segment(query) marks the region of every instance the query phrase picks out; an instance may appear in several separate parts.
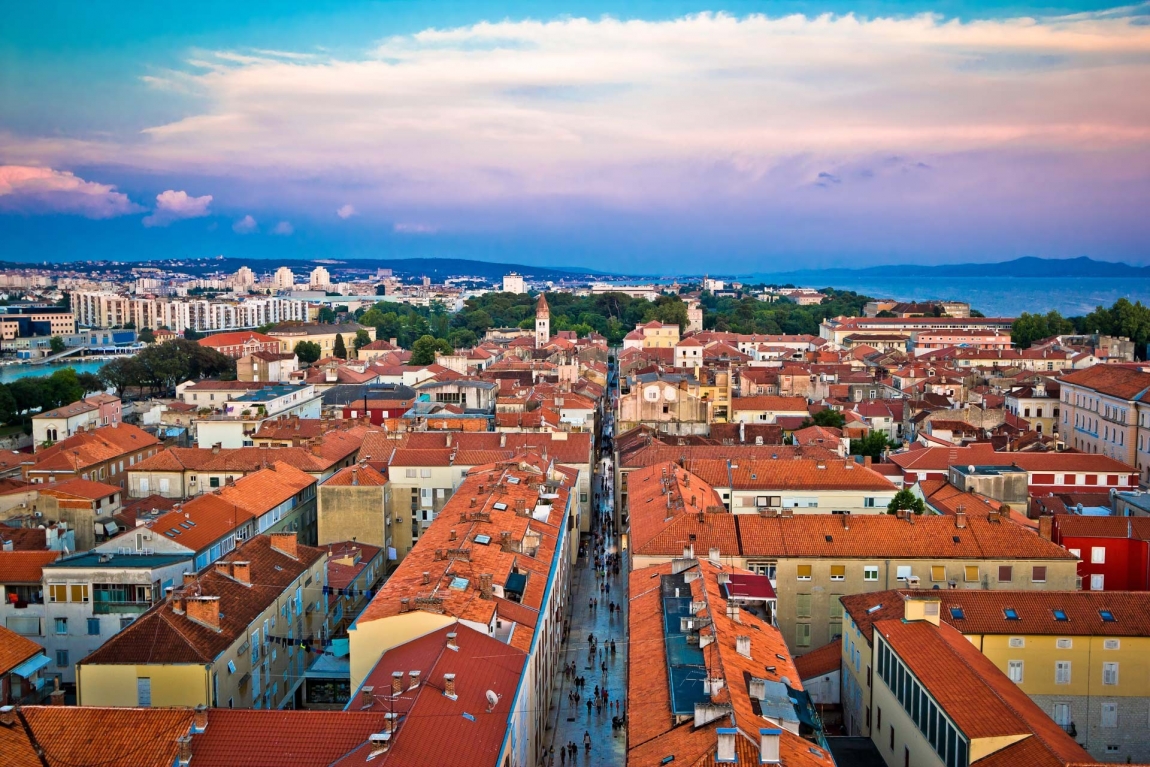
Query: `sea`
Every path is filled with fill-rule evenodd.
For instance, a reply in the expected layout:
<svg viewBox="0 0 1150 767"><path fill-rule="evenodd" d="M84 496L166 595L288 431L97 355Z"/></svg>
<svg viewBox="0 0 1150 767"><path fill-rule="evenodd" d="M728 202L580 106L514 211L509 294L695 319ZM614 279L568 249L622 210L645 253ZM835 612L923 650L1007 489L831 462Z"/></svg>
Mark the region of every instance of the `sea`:
<svg viewBox="0 0 1150 767"><path fill-rule="evenodd" d="M854 291L878 298L891 298L899 300L963 300L988 317L1015 317L1022 313L1045 313L1055 309L1066 317L1086 315L1099 306L1109 307L1121 297L1150 305L1150 278L989 278L953 277L927 280L919 278L848 278L835 275L825 282L800 286L817 288L830 287Z"/></svg>
<svg viewBox="0 0 1150 767"><path fill-rule="evenodd" d="M10 383L21 378L36 376L49 376L58 370L70 367L79 372L97 373L101 367L110 360L104 359L92 359L40 365L22 364L13 364L0 366L0 383Z"/></svg>

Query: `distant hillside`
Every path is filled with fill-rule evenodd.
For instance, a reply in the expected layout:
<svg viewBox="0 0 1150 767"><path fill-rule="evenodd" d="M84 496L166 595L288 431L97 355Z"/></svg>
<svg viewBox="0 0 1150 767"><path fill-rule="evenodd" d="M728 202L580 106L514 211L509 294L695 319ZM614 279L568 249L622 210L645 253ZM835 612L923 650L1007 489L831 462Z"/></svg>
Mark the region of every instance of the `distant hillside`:
<svg viewBox="0 0 1150 767"><path fill-rule="evenodd" d="M1071 259L1047 259L1032 257L1026 257L1003 262L951 264L932 266L904 264L852 269L803 270L779 273L759 273L752 275L757 280L788 283L811 282L830 285L836 279L890 278L894 269L900 278L912 278L916 277L937 279L971 277L996 278L1086 278L1150 278L1150 267L1139 267L1123 263L1105 262L1083 257Z"/></svg>

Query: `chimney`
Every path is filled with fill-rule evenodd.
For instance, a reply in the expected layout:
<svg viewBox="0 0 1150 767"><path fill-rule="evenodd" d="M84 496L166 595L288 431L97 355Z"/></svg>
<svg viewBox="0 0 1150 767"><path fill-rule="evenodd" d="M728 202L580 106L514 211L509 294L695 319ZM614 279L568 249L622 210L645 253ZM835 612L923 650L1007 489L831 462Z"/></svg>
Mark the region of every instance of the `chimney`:
<svg viewBox="0 0 1150 767"><path fill-rule="evenodd" d="M737 622L740 622L740 607L734 600L727 600L726 613L727 617Z"/></svg>
<svg viewBox="0 0 1150 767"><path fill-rule="evenodd" d="M430 575L429 571L422 571L422 584L427 586L430 582Z"/></svg>
<svg viewBox="0 0 1150 767"><path fill-rule="evenodd" d="M450 632L446 635L447 641L447 649L455 651L458 651L459 647L457 641L457 632Z"/></svg>
<svg viewBox="0 0 1150 767"><path fill-rule="evenodd" d="M215 571L226 576L231 576L232 572L232 563L225 561L217 561L214 565Z"/></svg>
<svg viewBox="0 0 1150 767"><path fill-rule="evenodd" d="M729 583L730 579L730 574L724 571L717 574L717 582L721 585Z"/></svg>
<svg viewBox="0 0 1150 767"><path fill-rule="evenodd" d="M710 547L709 550L709 555L708 557L711 562L718 563L721 557L720 549L717 547Z"/></svg>
<svg viewBox="0 0 1150 767"><path fill-rule="evenodd" d="M870 467L872 464L872 456L866 455L863 458L863 463L864 467Z"/></svg>
<svg viewBox="0 0 1150 767"><path fill-rule="evenodd" d="M683 553L683 559L694 559L694 548L693 544L688 544L684 546Z"/></svg>
<svg viewBox="0 0 1150 767"><path fill-rule="evenodd" d="M994 523L998 523L1000 520L1000 516L999 511L995 510L988 511L987 517L988 521Z"/></svg>
<svg viewBox="0 0 1150 767"><path fill-rule="evenodd" d="M403 691L403 677L404 675L402 671L395 671L392 675L392 697L398 697Z"/></svg>
<svg viewBox="0 0 1150 767"><path fill-rule="evenodd" d="M0 707L0 726L7 727L11 727L16 723L15 707L10 705L7 705Z"/></svg>
<svg viewBox="0 0 1150 767"><path fill-rule="evenodd" d="M409 608L410 600L407 596L400 599L400 613L405 613L409 612Z"/></svg>
<svg viewBox="0 0 1150 767"><path fill-rule="evenodd" d="M749 697L760 700L766 697L765 679L757 677L752 677L748 686ZM769 671L774 671L775 666L767 667Z"/></svg>
<svg viewBox="0 0 1150 767"><path fill-rule="evenodd" d="M742 657L751 658L751 640L750 636L744 635L738 635L736 638L736 650Z"/></svg>
<svg viewBox="0 0 1150 767"><path fill-rule="evenodd" d="M65 691L62 689L54 689L49 696L49 705L54 706L65 706Z"/></svg>
<svg viewBox="0 0 1150 767"><path fill-rule="evenodd" d="M239 582L247 585L251 585L251 569L249 561L236 561L231 563L232 567L232 577Z"/></svg>
<svg viewBox="0 0 1150 767"><path fill-rule="evenodd" d="M196 574L193 572L184 572L182 578L183 576L183 586L187 587L194 583L196 579Z"/></svg>
<svg viewBox="0 0 1150 767"><path fill-rule="evenodd" d="M1046 540L1052 540L1052 527L1053 517L1049 515L1044 515L1039 518L1039 533L1040 537Z"/></svg>
<svg viewBox="0 0 1150 767"><path fill-rule="evenodd" d="M297 534L293 532L288 532L284 533L274 533L270 534L270 544L271 548L294 559L298 559L298 545Z"/></svg>
<svg viewBox="0 0 1150 767"><path fill-rule="evenodd" d="M781 734L782 730L777 728L760 728L760 764L781 764L780 746Z"/></svg>
<svg viewBox="0 0 1150 767"><path fill-rule="evenodd" d="M221 442L213 444L211 449L213 455L218 455L221 449Z"/></svg>
<svg viewBox="0 0 1150 767"><path fill-rule="evenodd" d="M189 619L206 626L216 631L220 631L220 612L219 608L220 598L216 596L195 596L186 598L186 614Z"/></svg>
<svg viewBox="0 0 1150 767"><path fill-rule="evenodd" d="M962 529L966 528L967 522L967 517L965 512L956 512L955 517L955 527L958 529Z"/></svg>
<svg viewBox="0 0 1150 767"><path fill-rule="evenodd" d="M413 670L409 672L408 690L416 689L419 686L420 682L421 671L417 670Z"/></svg>
<svg viewBox="0 0 1150 767"><path fill-rule="evenodd" d="M850 530L850 514L843 514L839 517L841 517L842 525L844 530Z"/></svg>
<svg viewBox="0 0 1150 767"><path fill-rule="evenodd" d="M361 708L370 708L374 702L374 687L369 685L361 688Z"/></svg>
<svg viewBox="0 0 1150 767"><path fill-rule="evenodd" d="M455 529L451 529L449 532L449 541L456 541L457 539L457 533Z"/></svg>
<svg viewBox="0 0 1150 767"><path fill-rule="evenodd" d="M192 733L201 733L205 731L208 725L208 710L205 705L201 704L195 707L194 711L192 729Z"/></svg>
<svg viewBox="0 0 1150 767"><path fill-rule="evenodd" d="M734 728L717 728L718 741L717 754L715 761L735 763L736 759L736 744L737 730Z"/></svg>
<svg viewBox="0 0 1150 767"><path fill-rule="evenodd" d="M907 510L899 508L900 509L896 509L896 517L899 519L905 519L907 516Z"/></svg>
<svg viewBox="0 0 1150 767"><path fill-rule="evenodd" d="M484 573L479 575L479 587L481 599L490 600L492 597L492 588L493 574Z"/></svg>
<svg viewBox="0 0 1150 767"><path fill-rule="evenodd" d="M192 757L191 743L192 739L190 735L186 735L177 738L178 750L178 754L176 763L177 767L189 767Z"/></svg>
<svg viewBox="0 0 1150 767"><path fill-rule="evenodd" d="M454 700L458 699L455 686L455 679L456 675L453 673L445 673L443 681L444 683L444 696Z"/></svg>

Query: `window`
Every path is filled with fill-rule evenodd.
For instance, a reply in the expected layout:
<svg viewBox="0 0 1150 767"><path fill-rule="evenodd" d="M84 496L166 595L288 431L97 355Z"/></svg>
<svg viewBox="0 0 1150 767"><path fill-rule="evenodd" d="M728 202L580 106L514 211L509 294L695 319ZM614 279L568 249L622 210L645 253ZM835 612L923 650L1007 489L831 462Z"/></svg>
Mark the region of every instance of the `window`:
<svg viewBox="0 0 1150 767"><path fill-rule="evenodd" d="M1118 724L1117 702L1102 703L1101 710L1101 727L1110 728L1116 728Z"/></svg>
<svg viewBox="0 0 1150 767"><path fill-rule="evenodd" d="M49 584L49 596L50 602L67 602L67 586L64 584Z"/></svg>
<svg viewBox="0 0 1150 767"><path fill-rule="evenodd" d="M1071 684L1071 661L1056 661L1055 676L1055 684Z"/></svg>
<svg viewBox="0 0 1150 767"><path fill-rule="evenodd" d="M68 631L67 624L67 618L63 617L58 617L54 619L55 633L57 635L67 635Z"/></svg>
<svg viewBox="0 0 1150 767"><path fill-rule="evenodd" d="M432 476L432 472L430 468L421 468L420 471L420 478L429 478Z"/></svg>
<svg viewBox="0 0 1150 767"><path fill-rule="evenodd" d="M1076 557L1076 558L1081 559L1081 550L1076 548L1068 548L1069 553Z"/></svg>
<svg viewBox="0 0 1150 767"><path fill-rule="evenodd" d="M877 582L878 578L878 566L874 565L866 565L864 568L864 581L868 581Z"/></svg>
<svg viewBox="0 0 1150 767"><path fill-rule="evenodd" d="M876 498L872 497L864 497L864 508L872 508L876 507Z"/></svg>
<svg viewBox="0 0 1150 767"><path fill-rule="evenodd" d="M941 582L946 580L946 569L944 565L935 565L931 567L931 580L934 582Z"/></svg>
<svg viewBox="0 0 1150 767"><path fill-rule="evenodd" d="M979 569L977 565L967 565L964 569L966 582L979 582Z"/></svg>
<svg viewBox="0 0 1150 767"><path fill-rule="evenodd" d="M893 725L889 725L889 746L892 751L894 750L895 742L895 734L894 730Z"/></svg>
<svg viewBox="0 0 1150 767"><path fill-rule="evenodd" d="M1111 610L1099 610L1100 618L1105 622L1113 622L1116 620ZM1117 642L1117 640L1107 640L1112 641Z"/></svg>
<svg viewBox="0 0 1150 767"><path fill-rule="evenodd" d="M417 470L414 468L407 468L405 471L406 478L417 478Z"/></svg>
<svg viewBox="0 0 1150 767"><path fill-rule="evenodd" d="M797 565L797 580L811 580L812 574L812 565Z"/></svg>
<svg viewBox="0 0 1150 767"><path fill-rule="evenodd" d="M796 624L796 645L800 647L810 647L811 628L810 624Z"/></svg>
<svg viewBox="0 0 1150 767"><path fill-rule="evenodd" d="M1046 566L1034 566L1032 570L1032 582L1037 583L1042 583L1046 581L1046 576L1047 570Z"/></svg>
<svg viewBox="0 0 1150 767"><path fill-rule="evenodd" d="M1118 662L1105 662L1103 665L1103 685L1118 685Z"/></svg>
<svg viewBox="0 0 1150 767"><path fill-rule="evenodd" d="M214 476L209 478L209 486L212 488L216 488L220 487L220 477Z"/></svg>
<svg viewBox="0 0 1150 767"><path fill-rule="evenodd" d="M59 667L64 668L69 665L69 654L67 650L56 650L56 665Z"/></svg>
<svg viewBox="0 0 1150 767"><path fill-rule="evenodd" d="M957 620L961 620L965 618L964 609L960 606L952 606L949 608L952 619Z"/></svg>
<svg viewBox="0 0 1150 767"><path fill-rule="evenodd" d="M1057 703L1053 705L1052 714L1052 718L1056 724L1064 727L1069 726L1072 722L1071 720L1070 703Z"/></svg>
<svg viewBox="0 0 1150 767"><path fill-rule="evenodd" d="M1116 639L1104 639L1104 650L1116 650L1120 649L1120 640Z"/></svg>
<svg viewBox="0 0 1150 767"><path fill-rule="evenodd" d="M1005 619L1010 620L1019 620L1019 616L1016 609L1008 607L1003 610Z"/></svg>
<svg viewBox="0 0 1150 767"><path fill-rule="evenodd" d="M144 677L137 678L137 706L146 707L151 705L151 689L150 678Z"/></svg>
<svg viewBox="0 0 1150 767"><path fill-rule="evenodd" d="M830 570L830 577L831 581L845 581L845 572L846 568L845 565L831 565Z"/></svg>
<svg viewBox="0 0 1150 767"><path fill-rule="evenodd" d="M1003 565L998 567L998 579L1000 583L1008 583L1012 581L1012 566L1007 565Z"/></svg>
<svg viewBox="0 0 1150 767"><path fill-rule="evenodd" d="M1008 663L1008 675L1011 681L1020 684L1023 682L1023 661L1019 660L1010 660Z"/></svg>
<svg viewBox="0 0 1150 767"><path fill-rule="evenodd" d="M1073 643L1072 639L1068 638L1060 638L1056 640L1056 647L1059 649L1070 649L1073 647Z"/></svg>
<svg viewBox="0 0 1150 767"><path fill-rule="evenodd" d="M811 610L812 594L795 594L796 614L796 618L811 618Z"/></svg>
<svg viewBox="0 0 1150 767"><path fill-rule="evenodd" d="M1100 547L1096 546L1091 548L1091 563L1102 564L1106 562L1106 551L1105 547Z"/></svg>
<svg viewBox="0 0 1150 767"><path fill-rule="evenodd" d="M829 617L831 621L841 621L843 616L843 607L840 600L843 595L839 594L831 594L829 602Z"/></svg>
<svg viewBox="0 0 1150 767"><path fill-rule="evenodd" d="M912 568L908 565L898 565L896 571L897 580L904 581L910 578L912 573Z"/></svg>
<svg viewBox="0 0 1150 767"><path fill-rule="evenodd" d="M1104 574L1092 574L1090 578L1090 590L1095 591L1100 591L1104 590Z"/></svg>
<svg viewBox="0 0 1150 767"><path fill-rule="evenodd" d="M100 623L99 618L87 618L87 634L90 636L98 636L100 633Z"/></svg>
<svg viewBox="0 0 1150 767"><path fill-rule="evenodd" d="M1011 637L1008 643L1010 648L1020 648L1025 647L1025 637Z"/></svg>

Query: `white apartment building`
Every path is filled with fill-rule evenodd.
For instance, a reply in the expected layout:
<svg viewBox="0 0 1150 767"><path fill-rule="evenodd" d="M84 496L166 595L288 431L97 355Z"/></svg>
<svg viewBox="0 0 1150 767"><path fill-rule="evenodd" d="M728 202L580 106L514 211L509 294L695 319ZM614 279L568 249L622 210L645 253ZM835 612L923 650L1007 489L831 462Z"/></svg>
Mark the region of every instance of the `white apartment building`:
<svg viewBox="0 0 1150 767"><path fill-rule="evenodd" d="M518 294L525 294L527 291L523 277L517 273L511 273L503 277L503 292Z"/></svg>
<svg viewBox="0 0 1150 767"><path fill-rule="evenodd" d="M237 270L232 279L232 284L237 288L249 288L255 284L256 280L254 272L248 267L244 266Z"/></svg>
<svg viewBox="0 0 1150 767"><path fill-rule="evenodd" d="M307 301L275 297L253 298L241 301L219 301L202 299L134 298L108 292L78 292L72 295L73 310L77 325L93 328L109 328L134 323L137 329L167 327L178 334L190 329L200 332L246 329L266 324L294 320L306 322L314 313Z"/></svg>

